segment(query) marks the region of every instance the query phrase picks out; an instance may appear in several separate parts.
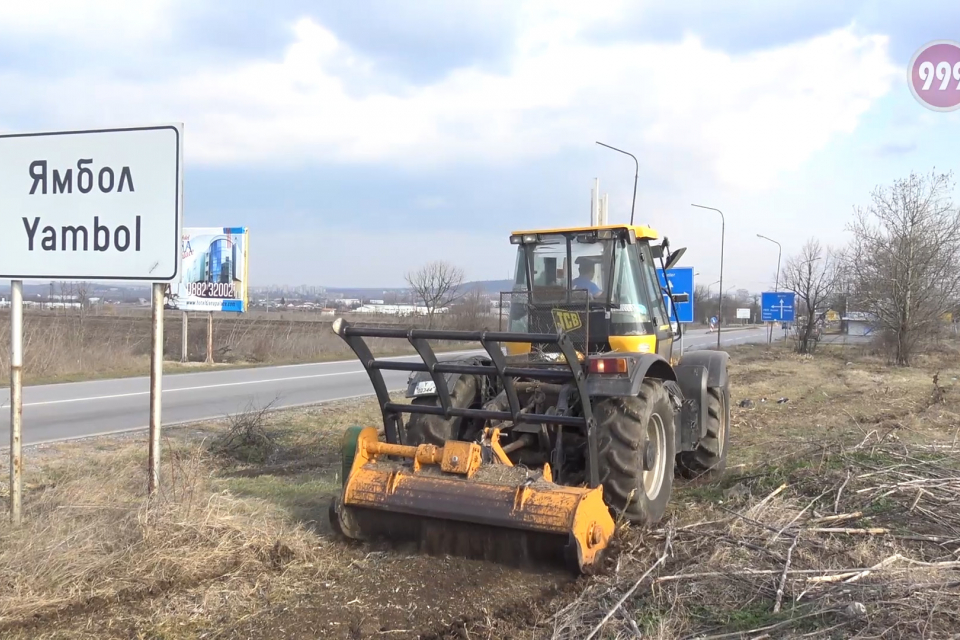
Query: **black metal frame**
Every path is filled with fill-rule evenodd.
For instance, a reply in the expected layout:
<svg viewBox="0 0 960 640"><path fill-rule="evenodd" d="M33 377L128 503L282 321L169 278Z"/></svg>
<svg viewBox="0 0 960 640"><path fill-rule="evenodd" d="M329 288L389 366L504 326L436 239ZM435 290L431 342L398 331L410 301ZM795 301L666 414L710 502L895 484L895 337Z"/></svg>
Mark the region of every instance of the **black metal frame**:
<svg viewBox="0 0 960 640"><path fill-rule="evenodd" d="M487 420L509 420L515 423L548 424L582 428L588 442L587 471L590 487L600 486L596 426L586 388L586 376L571 340L563 331L556 334L488 331L437 330L354 326L340 317L333 324L333 331L346 342L361 362L370 379L381 408L386 440L393 444L403 444L401 415L405 413L438 415L446 418L457 417ZM575 416L523 413L514 383L518 377L547 382L572 382L580 398L583 416ZM449 391L443 377L445 373L497 376L501 382L508 400L509 411L462 408L452 407ZM431 373L440 402L440 406L392 402L382 374L383 370ZM527 343L556 344L565 359L565 367L521 367L508 365L500 343ZM428 340L479 342L489 356L492 365L463 364L440 362ZM363 338L391 338L408 340L423 362L405 362L394 360L376 360Z"/></svg>

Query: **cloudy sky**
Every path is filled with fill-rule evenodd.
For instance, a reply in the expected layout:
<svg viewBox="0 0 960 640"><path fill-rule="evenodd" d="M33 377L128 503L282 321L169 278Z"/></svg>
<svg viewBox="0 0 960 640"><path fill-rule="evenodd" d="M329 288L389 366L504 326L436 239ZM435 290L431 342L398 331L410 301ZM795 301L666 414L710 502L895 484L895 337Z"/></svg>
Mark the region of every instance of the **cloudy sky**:
<svg viewBox="0 0 960 640"><path fill-rule="evenodd" d="M709 285L718 276L720 217L689 204L715 206L726 213L725 286L759 291L774 279L777 247L756 237L759 232L782 242L785 258L813 234L826 243L842 243L853 206L866 204L873 187L918 170L957 169L960 114L928 111L917 103L907 87L905 68L915 50L930 40L957 37L947 26L960 24L960 4L953 0L906 2L814 0L646 2L541 0L415 1L365 0L222 3L209 0L47 0L41 4L0 0L0 130L9 132L183 122L185 129L185 225L251 227L251 283L317 284L331 286L401 286L404 272L434 258L462 265L469 279L506 278L514 255L506 236L515 229L589 222L590 187L596 177L611 200L611 221L628 221L634 174L633 160L594 144L597 140L632 151L640 160L636 218L670 236L672 246L688 246L684 262L700 271L697 281Z"/></svg>

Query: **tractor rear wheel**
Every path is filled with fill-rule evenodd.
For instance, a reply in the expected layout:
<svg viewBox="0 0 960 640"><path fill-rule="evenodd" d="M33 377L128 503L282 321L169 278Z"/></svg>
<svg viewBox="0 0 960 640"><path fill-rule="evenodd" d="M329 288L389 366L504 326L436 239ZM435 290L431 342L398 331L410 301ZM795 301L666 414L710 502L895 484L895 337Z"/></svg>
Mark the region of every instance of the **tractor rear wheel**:
<svg viewBox="0 0 960 640"><path fill-rule="evenodd" d="M458 440L462 434L463 418L459 417L446 418L442 416L426 414L411 414L405 428L406 444L413 446L424 444L433 444L441 447L446 440ZM478 377L470 375L461 375L455 384L450 396L452 406L458 408L468 408L475 402L478 395ZM412 405L440 406L439 396L413 398Z"/></svg>
<svg viewBox="0 0 960 640"><path fill-rule="evenodd" d="M615 511L617 516L621 513L631 522L642 525L657 523L663 516L671 494L675 460L675 435L674 412L667 392L661 380L649 378L644 380L637 396L606 398L596 403L593 411L598 430L599 471L606 503Z"/></svg>
<svg viewBox="0 0 960 640"><path fill-rule="evenodd" d="M689 479L698 478L712 480L719 478L725 470L729 435L730 410L729 403L729 390L725 387L712 387L707 390L706 402L707 406L707 418L706 433L693 450L681 452L677 457L677 468L683 477Z"/></svg>

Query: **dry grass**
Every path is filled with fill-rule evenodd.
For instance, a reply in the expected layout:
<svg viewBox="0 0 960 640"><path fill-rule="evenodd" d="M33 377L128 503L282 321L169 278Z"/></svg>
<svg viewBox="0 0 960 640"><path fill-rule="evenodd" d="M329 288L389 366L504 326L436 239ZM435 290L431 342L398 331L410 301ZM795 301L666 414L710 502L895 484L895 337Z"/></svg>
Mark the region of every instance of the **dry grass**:
<svg viewBox="0 0 960 640"><path fill-rule="evenodd" d="M91 440L26 452L25 524L19 531L0 523L0 636L7 638L471 638L587 638L596 629L595 638L820 637L948 637L960 625L960 392L956 353L943 351L912 370L889 369L873 356L823 353L811 359L763 347L736 349L732 362L734 404L729 474L720 484L677 483L667 520L655 530L624 529L607 572L573 582L560 573L532 574L486 563L408 555L406 550L343 543L330 534L325 507L340 483L339 435L349 424L378 424L379 412L369 399L298 410L235 416L220 423L172 430L164 445L162 495L150 502L144 498L145 444L142 436ZM214 449L234 439L245 446Z"/></svg>
<svg viewBox="0 0 960 640"><path fill-rule="evenodd" d="M817 357L800 357L779 348L749 347L735 349L731 366L734 405L729 474L718 484L676 482L667 520L656 530L622 529L618 553L607 572L535 603L536 621L522 625L511 619L472 620L470 638L578 639L589 638L780 638L951 637L960 622L960 372L955 346L946 345L911 369L891 369L867 347L860 351L824 349ZM457 638L463 627L451 627L436 637Z"/></svg>
<svg viewBox="0 0 960 640"><path fill-rule="evenodd" d="M120 316L87 314L82 317L75 311L52 313L28 312L24 315L24 375L27 384L68 381L113 376L144 375L148 374L151 343L149 312ZM278 320L263 314L246 317L229 314L216 314L214 322L214 361L220 366L240 366L305 363L354 358L353 353L331 329L331 321ZM188 365L180 366L182 327L180 313L167 312L165 316L164 337L165 371L196 371L206 358L207 338L207 322L205 314L192 316L188 324ZM404 340L369 339L368 343L377 355L396 355L414 352ZM9 312L0 312L0 371L9 369ZM350 319L360 323L395 324L398 318L359 316ZM462 343L434 344L439 350L465 348Z"/></svg>
<svg viewBox="0 0 960 640"><path fill-rule="evenodd" d="M208 457L200 447L170 449L163 466L162 491L153 501L144 498L143 447L128 445L83 459L72 458L52 465L42 473L43 483L30 489L25 501L24 528L17 530L6 524L0 531L0 580L5 587L0 595L0 632L5 637L29 636L30 631L65 617L82 617L115 605L130 605L170 592L190 589L216 580L229 593L231 583L255 581L283 569L290 562L308 562L318 555L311 534L304 527L287 524L276 509L213 490Z"/></svg>
<svg viewBox="0 0 960 640"><path fill-rule="evenodd" d="M680 638L791 637L944 637L960 625L960 522L955 510L960 502L960 449L943 450L872 441L847 450L836 444L819 448L820 463L799 465L771 492L769 478L783 476L782 468L759 468L711 500L683 500L689 508L658 531L624 533L624 552L612 574L593 582L555 616L553 638L589 638L626 590L636 589L603 625L603 638L626 637ZM659 555L666 554L662 565L647 573Z"/></svg>
<svg viewBox="0 0 960 640"><path fill-rule="evenodd" d="M340 481L339 435L349 423L372 424L379 414L369 401L351 401L322 407L266 414L253 422L271 435L272 458L264 464L212 452L211 442L225 443L231 433L245 430L242 415L214 424L169 430L164 446L162 492L155 500L144 499L146 444L143 437L103 438L27 450L24 526L16 530L3 519L0 529L0 637L13 639L198 638L366 638L389 630L387 637L416 637L422 631L453 623L461 613L476 614L492 602L537 597L539 584L522 579L520 571L463 560L406 556L404 552L344 543L331 535L325 510Z"/></svg>

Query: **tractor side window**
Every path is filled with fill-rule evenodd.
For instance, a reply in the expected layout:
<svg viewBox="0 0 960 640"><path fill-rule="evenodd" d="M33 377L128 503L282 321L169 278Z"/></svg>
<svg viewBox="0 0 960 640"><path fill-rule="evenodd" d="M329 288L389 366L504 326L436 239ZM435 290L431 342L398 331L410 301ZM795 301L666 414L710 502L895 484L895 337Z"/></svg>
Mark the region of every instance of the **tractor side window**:
<svg viewBox="0 0 960 640"><path fill-rule="evenodd" d="M637 323L651 323L651 310L648 303L649 296L642 275L637 253L633 251L633 247L620 242L617 247L617 254L615 260L617 273L616 284L613 294L612 303L619 306L619 310L624 314L631 316L631 321Z"/></svg>
<svg viewBox="0 0 960 640"><path fill-rule="evenodd" d="M523 291L528 290L525 247L521 244L518 248L516 264L515 270L514 291Z"/></svg>
<svg viewBox="0 0 960 640"><path fill-rule="evenodd" d="M657 268L648 245L643 244L638 247L639 255L641 259L641 269L644 281L648 291L648 299L652 305L651 314L654 318L654 322L658 325L662 325L670 322L667 313L662 292L656 270Z"/></svg>

